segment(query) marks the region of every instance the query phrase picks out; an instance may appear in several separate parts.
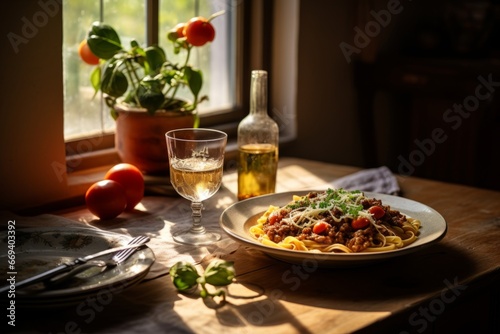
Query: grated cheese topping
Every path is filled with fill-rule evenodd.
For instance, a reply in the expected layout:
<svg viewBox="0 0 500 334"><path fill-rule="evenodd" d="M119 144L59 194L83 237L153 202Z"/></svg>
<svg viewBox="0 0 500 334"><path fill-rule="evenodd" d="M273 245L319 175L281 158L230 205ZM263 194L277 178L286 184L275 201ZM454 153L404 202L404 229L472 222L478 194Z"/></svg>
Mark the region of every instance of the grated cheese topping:
<svg viewBox="0 0 500 334"><path fill-rule="evenodd" d="M350 191L342 189L333 189L329 188L324 192L319 193L313 198L309 198L308 195L297 197L281 209L291 210L290 212L283 220L300 228L311 227L320 220L318 216L323 213L329 213L333 219L338 222L344 219L349 218L353 219L359 216L367 217L372 222L374 222L371 214L364 210L361 201L366 198L362 192L358 190ZM342 214L339 216L333 216L334 209Z"/></svg>

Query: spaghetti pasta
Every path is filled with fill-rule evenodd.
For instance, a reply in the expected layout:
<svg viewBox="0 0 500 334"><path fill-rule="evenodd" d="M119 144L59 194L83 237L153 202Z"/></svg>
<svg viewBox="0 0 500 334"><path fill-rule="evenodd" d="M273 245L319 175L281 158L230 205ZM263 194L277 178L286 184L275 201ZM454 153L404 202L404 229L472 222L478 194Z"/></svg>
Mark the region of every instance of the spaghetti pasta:
<svg viewBox="0 0 500 334"><path fill-rule="evenodd" d="M311 192L304 196L293 196L293 200L283 207L270 205L267 211L257 219L257 223L249 228L249 233L263 244L272 247L303 251L341 253L380 252L398 249L409 245L417 240L421 224L419 220L407 216L374 198L368 198L360 191L349 191L342 189L329 189L323 192Z"/></svg>

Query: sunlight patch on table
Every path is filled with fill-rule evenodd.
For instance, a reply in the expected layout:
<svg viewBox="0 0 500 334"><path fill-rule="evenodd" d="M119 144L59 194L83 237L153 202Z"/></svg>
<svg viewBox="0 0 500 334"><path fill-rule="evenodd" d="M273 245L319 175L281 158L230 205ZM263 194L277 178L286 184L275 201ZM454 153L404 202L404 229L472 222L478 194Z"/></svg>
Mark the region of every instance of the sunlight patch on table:
<svg viewBox="0 0 500 334"><path fill-rule="evenodd" d="M327 181L321 178L310 172L306 169L298 165L289 165L291 166L282 167L279 171L277 179L277 185L276 192L283 192L297 190L312 189L316 189L321 190L328 187ZM286 179L286 182L281 181Z"/></svg>

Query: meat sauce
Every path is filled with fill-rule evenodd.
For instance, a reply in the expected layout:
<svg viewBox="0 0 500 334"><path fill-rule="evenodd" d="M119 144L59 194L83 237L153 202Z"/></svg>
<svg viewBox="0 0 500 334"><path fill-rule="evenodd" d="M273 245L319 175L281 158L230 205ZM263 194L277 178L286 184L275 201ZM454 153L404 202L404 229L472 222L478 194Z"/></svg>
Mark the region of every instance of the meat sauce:
<svg viewBox="0 0 500 334"><path fill-rule="evenodd" d="M342 211L336 207L329 211L319 214L317 218L328 223L327 228L319 233L314 233L312 227L307 227L301 228L290 222L284 220L290 213L293 209L286 207L282 208L268 217L266 222L263 227L264 231L271 241L278 243L288 236L293 236L300 240L311 240L321 244L328 245L337 243L345 245L354 252L361 252L372 245L378 245L379 241L375 238L379 232L386 236L390 235L389 230L382 226L382 222L392 226L397 226L401 227L407 218L398 211L393 210L388 206L382 205L381 201L373 198L366 198L361 200L361 204L366 211L373 206L380 206L384 209L385 215L375 221L383 227L378 230L371 224L364 228L356 229L351 226L353 218L344 218L339 221L335 221L332 216L340 219L343 215ZM318 194L313 192L309 194L309 198L313 198Z"/></svg>

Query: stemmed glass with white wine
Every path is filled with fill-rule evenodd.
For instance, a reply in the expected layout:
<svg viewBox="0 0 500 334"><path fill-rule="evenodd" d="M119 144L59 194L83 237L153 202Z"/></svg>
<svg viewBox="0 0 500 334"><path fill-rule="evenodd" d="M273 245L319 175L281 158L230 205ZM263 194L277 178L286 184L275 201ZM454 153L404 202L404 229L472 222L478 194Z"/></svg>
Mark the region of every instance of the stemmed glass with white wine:
<svg viewBox="0 0 500 334"><path fill-rule="evenodd" d="M197 128L171 130L166 133L166 139L169 158L170 180L175 190L183 197L191 201L193 223L189 230L178 232L173 235L175 241L185 244L200 245L213 243L221 238L220 234L207 231L201 223L201 211L203 207L202 202L215 194L221 186L222 181L224 154L227 141L227 134L217 130Z"/></svg>

